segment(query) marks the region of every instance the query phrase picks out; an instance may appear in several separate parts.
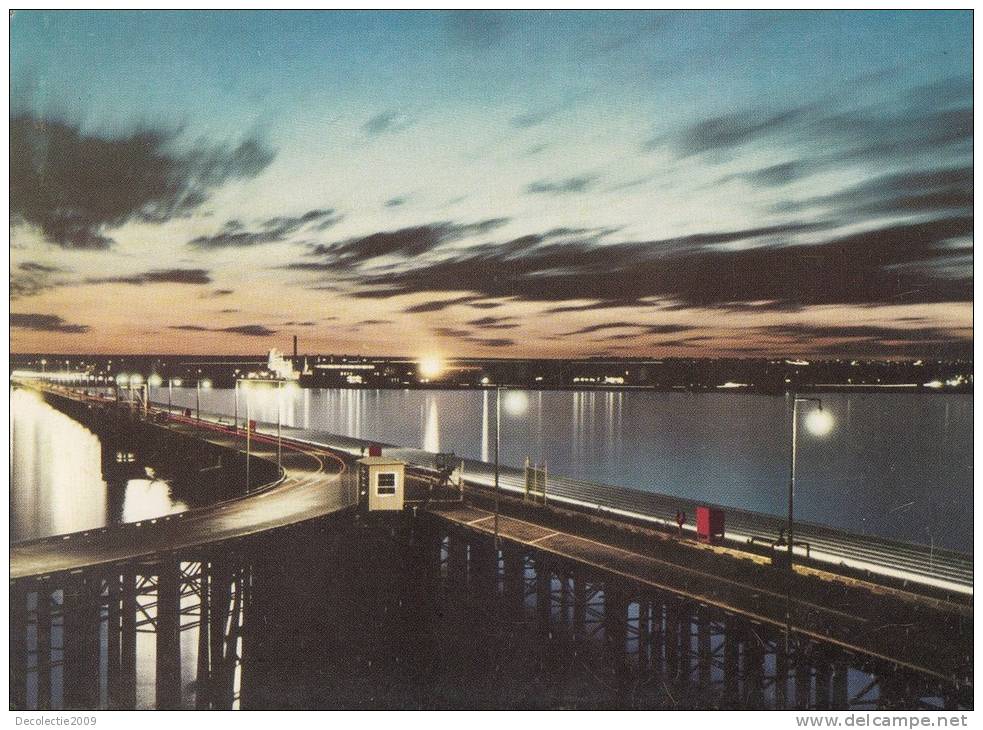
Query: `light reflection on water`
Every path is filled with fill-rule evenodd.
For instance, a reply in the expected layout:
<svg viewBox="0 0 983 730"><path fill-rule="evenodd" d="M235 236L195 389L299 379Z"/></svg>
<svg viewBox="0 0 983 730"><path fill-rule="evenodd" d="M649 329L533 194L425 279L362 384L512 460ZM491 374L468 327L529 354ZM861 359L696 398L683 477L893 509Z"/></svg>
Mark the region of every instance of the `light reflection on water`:
<svg viewBox="0 0 983 730"><path fill-rule="evenodd" d="M134 522L182 512L188 509L188 505L182 501L172 498L169 484L165 481L158 479L130 479L127 484L122 507L122 522Z"/></svg>
<svg viewBox="0 0 983 730"><path fill-rule="evenodd" d="M101 465L101 445L97 437L78 423L46 405L38 395L18 389L11 391L11 541L100 527L105 524L107 505L106 485L102 478Z"/></svg>
<svg viewBox="0 0 983 730"><path fill-rule="evenodd" d="M10 474L11 543L54 535L99 528L115 522L132 522L188 510L187 503L172 497L171 487L165 480L143 476L106 481L103 467L103 446L99 438L81 424L49 406L37 394L21 389L12 389L11 396ZM133 464L134 470L145 471L137 464Z"/></svg>
<svg viewBox="0 0 983 730"><path fill-rule="evenodd" d="M517 467L527 459L547 463L551 473L782 515L786 507L789 449L788 400L782 396L599 391L528 391L524 409L502 408L501 461ZM804 432L800 439L795 511L801 519L916 542L972 552L972 395L876 394L823 394L824 406L837 422L832 434L820 440ZM253 419L275 423L279 406L283 424L436 451L440 450L487 461L494 457L495 393L486 391L276 389L268 384L239 393L241 418L247 402ZM232 416L232 390L202 391L202 408ZM194 389L174 389L174 402L194 406ZM152 397L167 399L162 390Z"/></svg>

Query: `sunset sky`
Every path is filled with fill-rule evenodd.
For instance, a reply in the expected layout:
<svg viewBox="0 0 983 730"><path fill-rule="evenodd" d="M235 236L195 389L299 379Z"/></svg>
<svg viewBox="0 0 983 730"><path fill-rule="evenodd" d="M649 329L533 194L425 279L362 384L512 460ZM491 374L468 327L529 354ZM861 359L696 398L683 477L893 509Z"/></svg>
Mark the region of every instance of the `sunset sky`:
<svg viewBox="0 0 983 730"><path fill-rule="evenodd" d="M972 12L282 12L16 12L11 20L11 331L13 352L259 353L299 335L303 351L390 355L569 356L811 356L957 357L970 355L972 314Z"/></svg>

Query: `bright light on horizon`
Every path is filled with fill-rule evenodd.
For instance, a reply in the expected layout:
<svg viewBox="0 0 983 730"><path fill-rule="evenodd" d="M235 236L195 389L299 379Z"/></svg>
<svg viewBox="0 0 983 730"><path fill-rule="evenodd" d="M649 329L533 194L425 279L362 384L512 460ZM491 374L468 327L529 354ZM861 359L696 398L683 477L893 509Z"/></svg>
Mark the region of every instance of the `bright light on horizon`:
<svg viewBox="0 0 983 730"><path fill-rule="evenodd" d="M423 377L429 379L437 378L444 372L445 364L443 360L436 356L426 356L419 360L417 366L419 374Z"/></svg>

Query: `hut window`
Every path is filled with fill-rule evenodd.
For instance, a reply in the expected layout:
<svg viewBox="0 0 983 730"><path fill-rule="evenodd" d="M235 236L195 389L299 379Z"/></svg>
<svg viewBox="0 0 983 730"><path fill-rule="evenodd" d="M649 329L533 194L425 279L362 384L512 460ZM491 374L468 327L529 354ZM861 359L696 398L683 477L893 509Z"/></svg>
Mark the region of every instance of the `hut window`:
<svg viewBox="0 0 983 730"><path fill-rule="evenodd" d="M377 476L377 495L382 496L386 496L395 495L396 491L396 473L379 473Z"/></svg>

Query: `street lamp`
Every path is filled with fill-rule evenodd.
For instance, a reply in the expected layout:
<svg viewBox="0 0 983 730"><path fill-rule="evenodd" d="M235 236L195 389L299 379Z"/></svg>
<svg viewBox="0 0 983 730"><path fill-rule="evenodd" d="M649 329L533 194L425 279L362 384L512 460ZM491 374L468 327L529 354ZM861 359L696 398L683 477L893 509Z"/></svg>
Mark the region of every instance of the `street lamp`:
<svg viewBox="0 0 983 730"><path fill-rule="evenodd" d="M250 449L250 438L251 434L250 421L250 401L248 393L252 388L251 381L245 378L237 378L234 382L236 434L238 426L238 391L239 383L243 382L243 388L246 394L247 468L247 474ZM283 391L286 381L281 378L276 381L277 419L277 466L281 468L282 460L282 411Z"/></svg>
<svg viewBox="0 0 983 730"><path fill-rule="evenodd" d="M200 421L200 391L203 389L207 390L211 388L211 381L208 379L198 379L196 382L196 420Z"/></svg>
<svg viewBox="0 0 983 730"><path fill-rule="evenodd" d="M134 391L137 390L143 393L142 405L145 412L147 407L146 396L146 387L142 375L138 374L132 374L129 379L129 388L131 396L131 400L135 400Z"/></svg>
<svg viewBox="0 0 983 730"><path fill-rule="evenodd" d="M181 387L183 381L179 378L168 378L168 414L170 414L172 409L172 392L173 386Z"/></svg>
<svg viewBox="0 0 983 730"><path fill-rule="evenodd" d="M495 499L494 536L496 549L499 545L499 522L500 500L500 435L503 385L496 384L496 403L495 407L496 415L495 441L494 450L494 483ZM519 416L526 410L527 400L524 394L518 391L507 394L505 405L507 411L514 416Z"/></svg>
<svg viewBox="0 0 983 730"><path fill-rule="evenodd" d="M788 561L788 569L792 571L794 551L794 491L796 475L797 442L798 434L798 407L800 403L815 403L817 408L809 412L805 420L806 428L813 434L817 436L825 436L832 430L833 420L829 412L823 410L822 400L818 398L798 397L793 397L792 425L791 434L791 458L788 497L787 535L788 541L787 549Z"/></svg>
<svg viewBox="0 0 983 730"><path fill-rule="evenodd" d="M118 406L120 398L120 388L128 385L129 380L129 376L125 373L121 373L116 376L115 381L116 389L116 401Z"/></svg>

